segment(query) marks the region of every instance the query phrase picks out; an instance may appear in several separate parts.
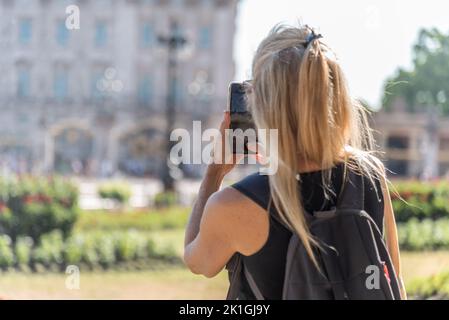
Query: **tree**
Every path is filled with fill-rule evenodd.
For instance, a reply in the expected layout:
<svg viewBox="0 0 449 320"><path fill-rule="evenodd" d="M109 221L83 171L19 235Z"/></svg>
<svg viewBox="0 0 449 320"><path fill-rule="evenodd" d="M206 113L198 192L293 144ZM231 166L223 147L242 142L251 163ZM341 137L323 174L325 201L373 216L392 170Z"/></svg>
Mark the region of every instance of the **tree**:
<svg viewBox="0 0 449 320"><path fill-rule="evenodd" d="M413 48L413 61L411 70L406 70L399 67L395 74L387 79L384 86L384 90L383 105L385 109L389 110L396 98L400 97L404 99L410 111L418 111L430 106L438 107L443 114L449 115L449 34L445 34L434 28L430 29L420 29L417 41Z"/></svg>

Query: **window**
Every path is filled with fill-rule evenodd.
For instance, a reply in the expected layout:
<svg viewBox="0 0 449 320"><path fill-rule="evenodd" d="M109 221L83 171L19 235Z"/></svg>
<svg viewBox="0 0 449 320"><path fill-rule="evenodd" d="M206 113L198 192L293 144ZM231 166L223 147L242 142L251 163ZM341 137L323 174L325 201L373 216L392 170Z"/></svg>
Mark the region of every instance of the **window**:
<svg viewBox="0 0 449 320"><path fill-rule="evenodd" d="M96 23L95 32L95 43L96 47L104 47L107 45L108 37L107 30L107 26L105 22L98 22Z"/></svg>
<svg viewBox="0 0 449 320"><path fill-rule="evenodd" d="M440 149L445 151L449 151L449 137L445 136L441 137L440 138Z"/></svg>
<svg viewBox="0 0 449 320"><path fill-rule="evenodd" d="M154 43L154 33L152 25L148 22L144 22L142 27L141 34L141 39L142 45L144 48L148 48L151 47Z"/></svg>
<svg viewBox="0 0 449 320"><path fill-rule="evenodd" d="M104 89L103 72L97 71L92 74L91 83L91 94L93 98L98 98L102 96L105 88Z"/></svg>
<svg viewBox="0 0 449 320"><path fill-rule="evenodd" d="M28 98L30 95L30 85L31 87L30 80L30 73L28 69L20 69L18 73L17 92L18 97L21 98Z"/></svg>
<svg viewBox="0 0 449 320"><path fill-rule="evenodd" d="M200 0L186 0L186 6L193 7L200 5Z"/></svg>
<svg viewBox="0 0 449 320"><path fill-rule="evenodd" d="M19 22L19 33L18 31L19 40L20 44L25 45L31 44L30 43L32 39L32 24L31 19L21 19Z"/></svg>
<svg viewBox="0 0 449 320"><path fill-rule="evenodd" d="M66 47L68 43L70 34L69 31L66 26L64 20L60 21L58 21L57 25L56 34L56 38L58 45L63 46L61 47Z"/></svg>
<svg viewBox="0 0 449 320"><path fill-rule="evenodd" d="M174 29L174 36L179 37L183 37L184 35L183 29L182 28L180 24L178 23L176 23Z"/></svg>
<svg viewBox="0 0 449 320"><path fill-rule="evenodd" d="M439 171L438 175L441 177L447 176L446 177L449 175L449 163L443 163L445 162L441 163L440 163L439 167Z"/></svg>
<svg viewBox="0 0 449 320"><path fill-rule="evenodd" d="M68 79L68 72L65 70L57 70L55 74L53 87L54 91L54 95L56 99L61 100L63 100L67 98L69 92L68 91L69 82Z"/></svg>
<svg viewBox="0 0 449 320"><path fill-rule="evenodd" d="M387 162L387 163L386 167L398 176L406 176L408 173L408 166L409 164L407 160L399 160L389 159Z"/></svg>
<svg viewBox="0 0 449 320"><path fill-rule="evenodd" d="M389 136L387 140L387 146L388 148L399 149L408 149L409 145L409 138L405 136Z"/></svg>
<svg viewBox="0 0 449 320"><path fill-rule="evenodd" d="M160 7L167 6L169 4L170 0L156 0L155 2L157 6L162 6Z"/></svg>
<svg viewBox="0 0 449 320"><path fill-rule="evenodd" d="M182 102L184 91L183 93L183 88L181 82L178 80L172 80L170 84L170 89L169 94L171 94L173 98L174 102L178 104Z"/></svg>
<svg viewBox="0 0 449 320"><path fill-rule="evenodd" d="M227 7L225 6L229 5L229 2L226 0L215 0L215 5L220 8L223 7Z"/></svg>
<svg viewBox="0 0 449 320"><path fill-rule="evenodd" d="M199 33L199 47L202 49L209 49L211 45L211 29L208 27L201 27Z"/></svg>
<svg viewBox="0 0 449 320"><path fill-rule="evenodd" d="M150 76L146 74L140 81L138 89L138 96L139 104L144 105L149 105L151 102L153 91L152 84L152 80Z"/></svg>

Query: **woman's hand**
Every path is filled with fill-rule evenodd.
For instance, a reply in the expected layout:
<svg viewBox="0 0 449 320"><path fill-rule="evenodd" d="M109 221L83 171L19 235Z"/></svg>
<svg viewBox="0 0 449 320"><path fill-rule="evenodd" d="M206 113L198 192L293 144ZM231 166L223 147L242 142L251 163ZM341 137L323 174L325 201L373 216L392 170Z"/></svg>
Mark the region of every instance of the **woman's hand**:
<svg viewBox="0 0 449 320"><path fill-rule="evenodd" d="M216 175L221 178L222 178L232 170L235 166L238 163L244 158L244 154L234 154L229 140L229 132L230 124L231 120L229 111L225 111L224 116L219 129L220 135L215 143L213 153L213 162L208 166L207 173L209 175Z"/></svg>

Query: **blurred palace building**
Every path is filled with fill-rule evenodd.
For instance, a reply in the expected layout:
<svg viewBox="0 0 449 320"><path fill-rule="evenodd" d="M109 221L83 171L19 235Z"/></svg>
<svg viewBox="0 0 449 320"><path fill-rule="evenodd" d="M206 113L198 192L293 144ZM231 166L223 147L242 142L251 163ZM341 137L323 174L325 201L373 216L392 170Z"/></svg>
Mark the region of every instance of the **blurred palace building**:
<svg viewBox="0 0 449 320"><path fill-rule="evenodd" d="M228 84L234 77L233 48L237 0L0 0L0 165L3 170L18 172L79 174L105 177L115 172L138 176L157 176L166 155L164 144L166 140L167 104L173 103L174 127L191 129L193 120L216 124L226 103ZM70 30L66 26L66 7L74 4L80 9L80 29ZM170 51L170 41L163 41L173 36L185 39ZM186 174L195 169L184 167ZM169 66L169 55L175 61Z"/></svg>
<svg viewBox="0 0 449 320"><path fill-rule="evenodd" d="M403 177L411 177L423 179L433 179L439 177L449 177L449 118L440 116L437 108L432 107L424 108L420 108L419 111L409 112L407 106L403 99L397 98L393 104L392 108L375 113L372 119L375 132L376 141L380 148L384 153L384 158L387 168L395 173L392 177L400 178Z"/></svg>

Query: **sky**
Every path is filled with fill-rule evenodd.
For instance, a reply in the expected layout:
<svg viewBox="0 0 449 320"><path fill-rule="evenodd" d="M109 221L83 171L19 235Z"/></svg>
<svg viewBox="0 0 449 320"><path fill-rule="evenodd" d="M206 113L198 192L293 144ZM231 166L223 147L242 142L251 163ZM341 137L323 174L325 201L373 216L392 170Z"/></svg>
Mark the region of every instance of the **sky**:
<svg viewBox="0 0 449 320"><path fill-rule="evenodd" d="M240 0L236 24L237 30L235 41L236 81L243 80L250 77L252 57L259 43L274 25L281 22L296 25L300 22L316 28L323 36L323 40L335 51L347 78L352 96L365 99L374 109L380 106L383 85L386 78L394 73L399 66L409 68L412 60L412 47L417 38L418 31L423 27L436 27L445 32L449 32L449 1L441 0L412 1L398 0L378 0L374 1L354 0L307 0Z"/></svg>

